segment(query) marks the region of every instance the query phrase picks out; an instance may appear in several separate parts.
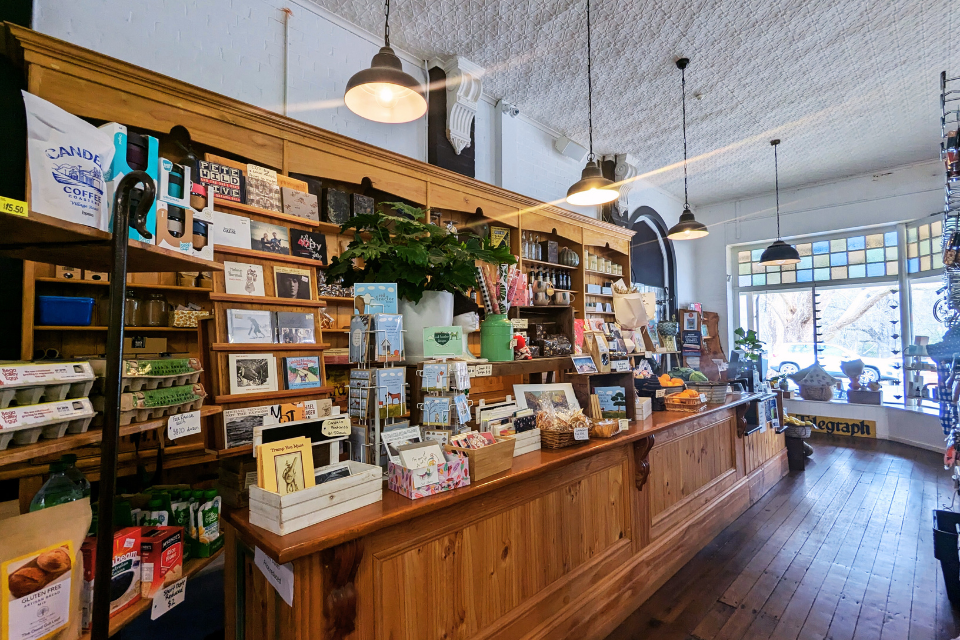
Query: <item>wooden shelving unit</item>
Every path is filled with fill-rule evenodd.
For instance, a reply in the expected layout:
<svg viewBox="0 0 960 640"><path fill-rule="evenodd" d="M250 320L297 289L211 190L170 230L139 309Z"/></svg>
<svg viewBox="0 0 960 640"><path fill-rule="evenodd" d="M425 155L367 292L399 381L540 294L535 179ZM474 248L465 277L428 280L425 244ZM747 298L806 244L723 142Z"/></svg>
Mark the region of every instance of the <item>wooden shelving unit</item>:
<svg viewBox="0 0 960 640"><path fill-rule="evenodd" d="M157 332L161 333L168 332L190 332L194 333L197 331L196 327L162 327L130 326L126 328L126 333L135 334ZM93 325L87 326L68 326L46 325L36 325L33 330L38 331L108 331L108 326L97 326Z"/></svg>
<svg viewBox="0 0 960 640"><path fill-rule="evenodd" d="M244 402L264 402L274 400L279 400L293 398L308 398L312 396L323 395L329 394L332 390L330 387L318 387L314 388L291 390L284 390L273 392L227 395L216 396L214 400L218 404L228 404Z"/></svg>
<svg viewBox="0 0 960 640"><path fill-rule="evenodd" d="M214 253L224 254L238 257L287 263L316 268L323 269L327 267L314 260L297 256L259 251L226 246L216 245L214 248Z"/></svg>
<svg viewBox="0 0 960 640"><path fill-rule="evenodd" d="M128 281L127 288L134 290L155 290L188 293L209 294L212 290L198 287L158 284L146 284ZM51 277L36 277L35 282L51 283L67 285L88 286L109 286L109 282L105 281L84 280L70 279Z"/></svg>
<svg viewBox="0 0 960 640"><path fill-rule="evenodd" d="M266 344L222 343L212 343L209 348L213 351L238 352L277 351L323 351L330 347L329 343L322 343L310 344L306 343L290 344L282 343Z"/></svg>
<svg viewBox="0 0 960 640"><path fill-rule="evenodd" d="M210 300L213 301L276 306L309 307L319 308L326 306L326 302L321 300L313 300L293 298L254 296L220 293L210 293Z"/></svg>

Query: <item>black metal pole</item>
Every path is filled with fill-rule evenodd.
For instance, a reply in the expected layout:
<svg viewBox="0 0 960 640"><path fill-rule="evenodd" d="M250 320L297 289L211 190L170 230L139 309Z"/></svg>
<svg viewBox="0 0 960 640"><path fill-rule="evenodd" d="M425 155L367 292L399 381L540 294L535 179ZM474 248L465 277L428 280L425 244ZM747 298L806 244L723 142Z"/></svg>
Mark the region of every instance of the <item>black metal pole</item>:
<svg viewBox="0 0 960 640"><path fill-rule="evenodd" d="M91 637L95 640L109 639L110 591L112 572L114 495L116 491L122 364L122 350L124 334L124 311L130 214L129 210L130 192L137 184L143 184L143 195L137 208L137 218L143 219L154 200L156 189L153 179L143 171L133 171L122 178L118 185L113 210L114 227L111 248L113 264L109 288L110 292L109 320L106 347L106 369L104 391L105 398L100 467L98 521L96 549L94 594Z"/></svg>

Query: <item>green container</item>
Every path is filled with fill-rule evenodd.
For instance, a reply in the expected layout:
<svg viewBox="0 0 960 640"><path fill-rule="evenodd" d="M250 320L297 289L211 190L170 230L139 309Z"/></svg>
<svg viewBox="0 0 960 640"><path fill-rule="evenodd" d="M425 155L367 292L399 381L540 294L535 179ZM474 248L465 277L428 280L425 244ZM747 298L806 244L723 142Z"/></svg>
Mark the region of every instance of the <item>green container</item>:
<svg viewBox="0 0 960 640"><path fill-rule="evenodd" d="M480 324L481 344L481 357L491 362L514 361L514 354L512 346L513 330L512 324L507 318L506 314L491 314Z"/></svg>

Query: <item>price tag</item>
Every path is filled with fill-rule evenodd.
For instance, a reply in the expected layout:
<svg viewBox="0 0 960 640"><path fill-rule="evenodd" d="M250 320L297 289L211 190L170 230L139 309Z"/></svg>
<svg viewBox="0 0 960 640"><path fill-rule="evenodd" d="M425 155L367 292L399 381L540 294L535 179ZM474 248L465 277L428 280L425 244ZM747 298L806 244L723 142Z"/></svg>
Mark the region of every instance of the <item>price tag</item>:
<svg viewBox="0 0 960 640"><path fill-rule="evenodd" d="M589 428L585 427L574 428L574 439L578 441L583 441L589 439Z"/></svg>
<svg viewBox="0 0 960 640"><path fill-rule="evenodd" d="M528 329L528 319L524 318L514 318L510 320L514 330Z"/></svg>
<svg viewBox="0 0 960 640"><path fill-rule="evenodd" d="M492 364L479 364L474 367L474 371L471 373L471 377L483 377L492 375Z"/></svg>
<svg viewBox="0 0 960 640"><path fill-rule="evenodd" d="M618 434L620 432L626 431L628 428L629 423L628 419L624 418L621 418L618 420L619 426Z"/></svg>
<svg viewBox="0 0 960 640"><path fill-rule="evenodd" d="M10 198L0 196L0 212L10 215L15 215L23 217L28 217L28 207L26 202L21 201Z"/></svg>
<svg viewBox="0 0 960 640"><path fill-rule="evenodd" d="M707 398L706 394L702 394L702 392L699 396L700 402L705 403L707 402Z"/></svg>
<svg viewBox="0 0 960 640"><path fill-rule="evenodd" d="M292 563L288 563L281 565L265 554L259 547L255 547L255 564L263 574L271 585L275 588L282 599L290 606L292 607L294 587L294 576Z"/></svg>
<svg viewBox="0 0 960 640"><path fill-rule="evenodd" d="M155 620L170 610L184 601L187 578L183 578L164 588L154 596L152 601L151 616L151 620Z"/></svg>
<svg viewBox="0 0 960 640"><path fill-rule="evenodd" d="M628 360L613 360L611 363L613 371L618 372L626 372L630 371L630 364Z"/></svg>
<svg viewBox="0 0 960 640"><path fill-rule="evenodd" d="M196 411L170 416L168 422L168 437L172 440L201 432L200 416L202 412Z"/></svg>
<svg viewBox="0 0 960 640"><path fill-rule="evenodd" d="M342 437L351 435L351 422L348 416L338 416L323 420L321 424L321 431L324 436L329 437Z"/></svg>
<svg viewBox="0 0 960 640"><path fill-rule="evenodd" d="M661 398L665 397L666 393L664 389L659 389L655 391L655 397L657 398Z"/></svg>

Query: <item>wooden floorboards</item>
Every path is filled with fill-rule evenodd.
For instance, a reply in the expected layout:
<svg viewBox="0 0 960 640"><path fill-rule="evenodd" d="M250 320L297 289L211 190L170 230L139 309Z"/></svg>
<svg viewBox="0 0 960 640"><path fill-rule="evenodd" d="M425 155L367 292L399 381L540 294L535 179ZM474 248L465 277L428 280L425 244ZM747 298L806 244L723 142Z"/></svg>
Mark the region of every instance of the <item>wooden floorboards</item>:
<svg viewBox="0 0 960 640"><path fill-rule="evenodd" d="M950 507L953 486L938 454L891 442L862 439L819 437L811 441L817 450L803 473L791 473L720 534L611 634L606 640L813 640L950 640L960 635L960 611L954 611L947 598L938 562L933 558L932 509Z"/></svg>

